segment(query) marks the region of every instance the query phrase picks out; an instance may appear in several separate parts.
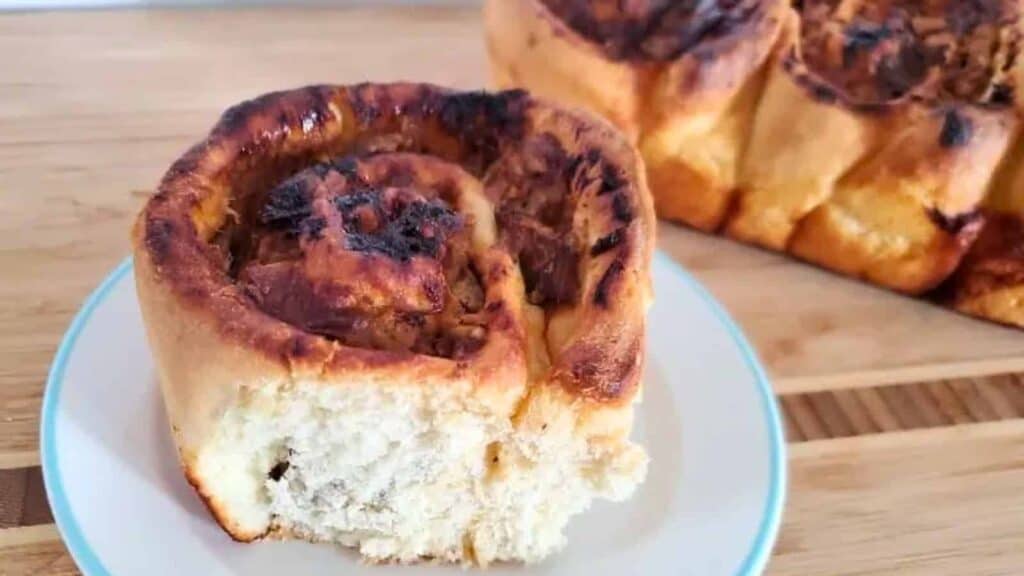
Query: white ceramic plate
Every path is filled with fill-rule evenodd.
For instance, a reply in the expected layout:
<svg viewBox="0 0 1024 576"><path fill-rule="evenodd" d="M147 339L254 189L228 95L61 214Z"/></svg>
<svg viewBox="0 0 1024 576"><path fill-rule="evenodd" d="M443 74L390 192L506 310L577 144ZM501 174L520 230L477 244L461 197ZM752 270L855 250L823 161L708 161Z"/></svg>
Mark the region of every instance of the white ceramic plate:
<svg viewBox="0 0 1024 576"><path fill-rule="evenodd" d="M491 567L487 575L696 575L703 576L759 574L765 566L780 522L785 484L785 450L778 411L765 374L737 327L701 286L666 256L658 254L653 270L657 300L650 314L649 352L644 395L634 436L647 448L652 460L648 478L633 499L623 504L599 503L570 523L568 549L539 565ZM361 565L352 553L332 547L291 542L244 545L231 541L212 520L179 471L138 309L129 259L120 265L90 296L68 330L50 371L42 411L41 449L46 489L60 532L76 562L87 576L179 575L184 574L309 575L336 574L377 576L467 574L453 567L373 567Z"/></svg>

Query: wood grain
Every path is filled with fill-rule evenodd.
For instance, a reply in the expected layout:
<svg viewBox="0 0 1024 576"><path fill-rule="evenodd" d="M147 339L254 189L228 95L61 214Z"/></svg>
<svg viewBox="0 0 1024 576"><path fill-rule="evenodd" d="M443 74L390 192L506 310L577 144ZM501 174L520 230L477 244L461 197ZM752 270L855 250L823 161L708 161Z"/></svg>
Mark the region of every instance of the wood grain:
<svg viewBox="0 0 1024 576"><path fill-rule="evenodd" d="M63 576L80 574L62 542L55 526L51 524L31 527L0 529L0 576Z"/></svg>
<svg viewBox="0 0 1024 576"><path fill-rule="evenodd" d="M1024 482L1024 420L1009 420L955 427L907 431L800 444L790 447L790 489L782 531L767 573L774 576L842 575L890 575L921 576L970 574L974 576L1017 575L1024 564L1024 500L1019 495Z"/></svg>

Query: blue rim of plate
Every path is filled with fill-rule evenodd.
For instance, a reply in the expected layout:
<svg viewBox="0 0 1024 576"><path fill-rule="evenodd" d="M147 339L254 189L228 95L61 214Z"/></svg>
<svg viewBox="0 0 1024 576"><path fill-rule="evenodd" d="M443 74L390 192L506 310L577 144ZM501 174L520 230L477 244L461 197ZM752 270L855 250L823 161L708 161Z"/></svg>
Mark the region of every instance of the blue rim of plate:
<svg viewBox="0 0 1024 576"><path fill-rule="evenodd" d="M95 311L106 299L110 292L133 268L130 256L120 263L87 298L71 323L56 353L47 379L42 406L40 433L40 447L45 490L59 531L73 559L86 576L111 576L83 533L72 511L65 491L57 457L56 416L68 360L83 329ZM780 526L785 497L786 479L786 451L781 417L770 382L753 349L742 332L713 296L688 272L674 260L660 251L654 257L676 272L703 301L727 330L742 354L749 369L753 375L761 398L770 440L770 488L758 532L736 576L755 576L762 573L766 566Z"/></svg>

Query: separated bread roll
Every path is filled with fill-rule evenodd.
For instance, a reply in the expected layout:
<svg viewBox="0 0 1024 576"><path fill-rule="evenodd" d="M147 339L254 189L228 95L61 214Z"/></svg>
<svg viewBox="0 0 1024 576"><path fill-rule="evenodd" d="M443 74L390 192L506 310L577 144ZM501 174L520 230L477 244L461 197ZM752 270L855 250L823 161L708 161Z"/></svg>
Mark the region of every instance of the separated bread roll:
<svg viewBox="0 0 1024 576"><path fill-rule="evenodd" d="M627 439L640 384L654 222L640 161L628 143L600 121L539 103L521 92L460 93L423 85L316 86L262 96L228 110L208 137L174 164L137 220L133 235L138 295L184 473L226 532L242 542L268 537L300 538L357 547L368 560L410 562L427 559L484 565L498 560L535 562L563 546L565 523L595 498L626 499L645 475L646 455Z"/></svg>
<svg viewBox="0 0 1024 576"><path fill-rule="evenodd" d="M588 107L611 120L638 144L645 160L658 215L709 231L719 228L737 184L738 165L762 82L762 69L789 14L787 0L696 2L660 0L487 0L484 12L492 74L500 87L522 87L572 105Z"/></svg>
<svg viewBox="0 0 1024 576"><path fill-rule="evenodd" d="M910 294L938 298L960 310L1005 323L1024 325L1024 284L1009 273L992 282L992 262L1004 263L1024 213L1022 156L1009 153L1020 129L1022 69L1021 4L1013 0L955 1L806 0L798 2L715 0L704 2L657 0L490 0L485 10L491 67L499 85L525 87L605 114L640 144L659 216L793 255L837 271Z"/></svg>
<svg viewBox="0 0 1024 576"><path fill-rule="evenodd" d="M1015 130L1012 64L1020 48L1017 2L990 2L984 12L973 4L954 1L887 2L807 0L799 8L800 17L771 64L741 168L739 198L725 232L740 239L791 253L801 258L908 293L919 294L936 287L951 274L981 229L980 205Z"/></svg>

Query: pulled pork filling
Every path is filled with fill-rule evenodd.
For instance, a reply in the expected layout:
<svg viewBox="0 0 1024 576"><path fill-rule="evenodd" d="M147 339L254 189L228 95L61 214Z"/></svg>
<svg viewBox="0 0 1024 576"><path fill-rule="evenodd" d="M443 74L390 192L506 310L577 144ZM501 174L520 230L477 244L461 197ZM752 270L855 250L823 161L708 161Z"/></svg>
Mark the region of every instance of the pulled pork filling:
<svg viewBox="0 0 1024 576"><path fill-rule="evenodd" d="M457 166L427 154L383 151L331 160L304 169L266 193L250 197L245 206L235 207L239 221L215 238L232 276L264 312L305 330L356 347L409 352L456 359L468 357L485 343L488 311L473 252L473 217L457 210L464 178L474 178ZM552 134L538 134L503 152L486 170L481 179L484 194L494 207L498 248L506 251L519 263L529 303L548 309L577 304L582 287L580 261L585 248L581 223L574 221L581 196L587 193L608 204L619 227L589 248L592 255L616 249L635 210L624 190L626 181L618 168L604 161L597 149L571 155Z"/></svg>
<svg viewBox="0 0 1024 576"><path fill-rule="evenodd" d="M577 194L572 193L568 171L573 167L568 155L555 138L549 135L540 135L527 140L522 148L498 162L485 179L486 193L497 206L496 217L506 248L519 259L529 302L536 305L560 305L574 302L580 289L579 270L580 241L573 232L573 216Z"/></svg>
<svg viewBox="0 0 1024 576"><path fill-rule="evenodd" d="M454 209L450 190L418 185L408 172L381 169L393 159L382 155L363 160L344 159L316 165L297 174L267 193L250 226L246 248L235 255L239 282L263 311L299 327L352 346L460 358L479 350L486 336L483 289L475 273L470 252L471 222Z"/></svg>

